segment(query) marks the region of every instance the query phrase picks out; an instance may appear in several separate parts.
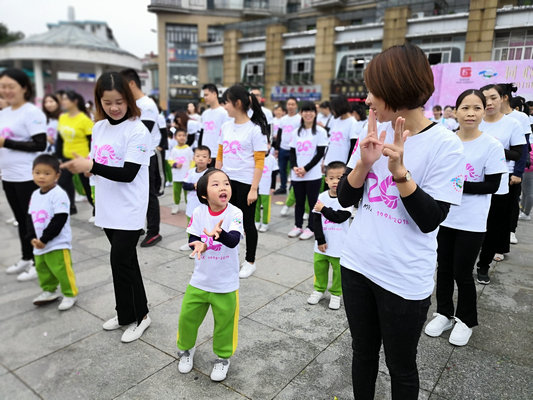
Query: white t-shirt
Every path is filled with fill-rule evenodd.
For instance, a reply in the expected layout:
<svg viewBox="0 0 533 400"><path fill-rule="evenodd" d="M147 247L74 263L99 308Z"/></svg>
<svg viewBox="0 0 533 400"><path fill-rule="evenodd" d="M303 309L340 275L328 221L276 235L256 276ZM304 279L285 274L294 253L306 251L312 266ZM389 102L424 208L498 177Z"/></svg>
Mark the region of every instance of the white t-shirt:
<svg viewBox="0 0 533 400"><path fill-rule="evenodd" d="M187 199L186 214L188 217L192 217L194 211L196 207L197 207L201 204L198 198L196 190L188 190L187 193ZM200 177L204 175L207 170L207 168L201 172L197 172L195 167L188 170L183 182L188 183L196 184L200 178Z"/></svg>
<svg viewBox="0 0 533 400"><path fill-rule="evenodd" d="M442 118L442 122L441 122L444 126L446 128L453 131L457 129L459 126L458 122L453 118Z"/></svg>
<svg viewBox="0 0 533 400"><path fill-rule="evenodd" d="M167 125L166 124L165 118L162 114L158 114L157 124L160 130L161 129L166 129Z"/></svg>
<svg viewBox="0 0 533 400"><path fill-rule="evenodd" d="M57 133L58 121L57 119L53 119L51 118L46 124L46 133L48 138L52 139L55 143L57 139Z"/></svg>
<svg viewBox="0 0 533 400"><path fill-rule="evenodd" d="M281 139L280 148L286 150L290 150L292 138L299 128L301 123L301 117L298 113L292 116L286 115L281 118L279 127L282 129L282 134Z"/></svg>
<svg viewBox="0 0 533 400"><path fill-rule="evenodd" d="M214 109L208 109L203 112L202 117L202 124L203 130L202 141L202 145L209 147L211 153L211 157L215 158L217 154L219 140L221 132L221 128L224 123L230 119L225 109L221 106Z"/></svg>
<svg viewBox="0 0 533 400"><path fill-rule="evenodd" d="M525 113L515 110L514 109L511 113L507 114L508 116L513 118L519 122L520 123L522 127L523 133L527 135L532 133L531 126L529 118Z"/></svg>
<svg viewBox="0 0 533 400"><path fill-rule="evenodd" d="M181 168L176 168L172 167L172 178L173 182L183 182L185 177L187 174L191 163L194 157L194 154L191 148L187 145L181 146L176 145L176 146L172 148L170 152L170 156L169 160L172 160L172 163L182 164Z"/></svg>
<svg viewBox="0 0 533 400"><path fill-rule="evenodd" d="M311 129L301 129L299 136L297 131L294 132L293 139L291 143L291 148L296 148L296 159L298 167L304 167L316 155L318 147L325 147L328 143L327 133L322 127L318 126L316 128L316 134L313 134ZM302 177L297 177L294 171L291 168L291 180L296 181L307 181L319 179L322 177L321 166L319 161L317 164Z"/></svg>
<svg viewBox="0 0 533 400"><path fill-rule="evenodd" d="M243 237L243 215L240 209L230 203L222 213L212 213L206 204L201 204L194 211L187 229L187 233L200 237L202 241L207 244L207 249L201 256L201 260L195 259L195 266L190 283L193 287L206 291L216 293L227 293L235 291L239 288L239 246L230 248L204 234L204 228L210 233L218 222L223 219L222 228L225 232L238 231Z"/></svg>
<svg viewBox="0 0 533 400"><path fill-rule="evenodd" d="M334 118L332 114L330 114L326 116L323 114L319 112L317 115L317 123L322 123L324 128L331 126L332 122L333 122Z"/></svg>
<svg viewBox="0 0 533 400"><path fill-rule="evenodd" d="M229 121L223 124L219 141L219 145L223 145L223 163L222 170L227 173L230 179L247 184L252 184L255 166L254 152L267 152L267 136L263 135L259 126L250 121L243 124L237 124L232 121Z"/></svg>
<svg viewBox="0 0 533 400"><path fill-rule="evenodd" d="M136 100L136 104L141 111L141 121L153 121L154 124L150 132L151 136L151 143L149 147L151 151L149 155L153 155L155 148L159 146L161 139L161 134L158 123L159 117L159 113L156 103L146 95Z"/></svg>
<svg viewBox="0 0 533 400"><path fill-rule="evenodd" d="M263 106L261 108L264 114L267 121L267 124L272 124L274 118L272 112L267 108ZM251 118L253 114L253 110L250 108L247 113L248 117Z"/></svg>
<svg viewBox="0 0 533 400"><path fill-rule="evenodd" d="M188 114L188 117L193 120L199 122L201 122L201 116L199 114L195 113L193 114Z"/></svg>
<svg viewBox="0 0 533 400"><path fill-rule="evenodd" d="M191 147L195 149L198 145L198 140L201 128L202 128L202 124L196 120L190 119L187 122L187 134L190 135L195 135L195 139Z"/></svg>
<svg viewBox="0 0 533 400"><path fill-rule="evenodd" d="M277 137L278 131L279 130L282 118L278 118L274 117L272 121L272 125L273 137Z"/></svg>
<svg viewBox="0 0 533 400"><path fill-rule="evenodd" d="M496 174L501 173L507 176L507 167L505 161L505 155L503 147L500 142L488 134L484 133L474 140L463 142L464 151L466 162L466 169L464 175L464 181L475 182L483 182L486 175ZM463 193L461 204L460 206L451 206L446 219L441 225L451 228L465 231L476 232L485 232L487 219L491 201L491 194L471 194Z"/></svg>
<svg viewBox="0 0 533 400"><path fill-rule="evenodd" d="M95 225L100 227L123 230L137 230L143 228L146 217L148 202L149 181L148 176L148 169L151 153L151 137L142 121L137 118L133 120L126 120L117 125L111 125L107 119L99 121L94 125L92 133L92 140L90 156L95 162L112 167L123 167L125 162L129 162L142 165L131 183L113 181L94 174L95 190L97 194L95 198Z"/></svg>
<svg viewBox="0 0 533 400"><path fill-rule="evenodd" d="M328 220L320 213L317 214L321 214L322 226L327 246L326 252L321 252L318 248L318 244L315 239L314 252L327 255L328 256L340 258L344 246L344 242L350 226L350 220L349 218L341 224L335 223ZM340 204L337 197L331 197L327 190L319 195L318 200L323 203L325 207L331 208L335 211L342 210L347 211L351 213L353 211L353 207L344 208ZM314 211L312 212L316 213L318 212Z"/></svg>
<svg viewBox="0 0 533 400"><path fill-rule="evenodd" d="M36 255L45 254L55 250L64 249L71 249L72 234L70 224L70 204L68 196L64 190L58 184L56 186L44 194L38 189L33 192L30 202L28 212L31 216L36 235L36 238L40 239L44 231L47 227L52 219L57 214L67 214L69 215L65 224L58 235L47 243L43 249L34 248L32 252Z"/></svg>
<svg viewBox="0 0 533 400"><path fill-rule="evenodd" d="M272 180L272 172L279 170L278 162L275 157L270 153L265 159L263 171L261 179L259 183L258 192L259 195L270 195L270 191Z"/></svg>
<svg viewBox="0 0 533 400"><path fill-rule="evenodd" d="M0 136L15 141L31 141L32 136L40 134L46 134L46 116L42 111L34 105L28 102L14 111L10 106L0 111ZM24 182L33 180L32 171L32 166L33 160L40 154L37 152L29 152L14 150L3 147L0 150L0 169L2 172L2 180L8 182Z"/></svg>
<svg viewBox="0 0 533 400"><path fill-rule="evenodd" d="M373 165L364 184L363 199L348 234L341 258L341 265L360 273L383 288L406 299L413 300L425 299L433 293L434 283L433 278L436 266L437 229L427 234L422 232L405 209L388 167L388 157L382 156ZM462 144L458 136L438 124L421 133L407 138L404 147L404 164L419 187L436 200L458 205L461 201L462 189L462 182L465 166ZM386 128L386 143L394 143L394 130L389 122L380 126L380 132ZM354 156L356 160L361 159L359 146Z"/></svg>
<svg viewBox="0 0 533 400"><path fill-rule="evenodd" d="M330 162L339 161L346 163L348 161L350 146L350 140L358 138L358 124L354 117L350 117L345 119L335 118L331 124L331 128L329 132L329 143L326 155L323 163L327 166Z"/></svg>
<svg viewBox="0 0 533 400"><path fill-rule="evenodd" d="M174 147L177 146L177 140L172 138L169 138L168 141L168 145L170 150ZM166 151L165 154L165 159L168 160L170 159L170 153L171 151Z"/></svg>

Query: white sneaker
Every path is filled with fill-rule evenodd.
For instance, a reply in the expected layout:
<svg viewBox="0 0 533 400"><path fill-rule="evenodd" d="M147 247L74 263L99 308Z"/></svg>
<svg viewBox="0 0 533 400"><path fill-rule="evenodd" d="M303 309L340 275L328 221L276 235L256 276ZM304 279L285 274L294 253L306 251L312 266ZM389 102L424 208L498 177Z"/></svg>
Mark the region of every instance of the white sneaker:
<svg viewBox="0 0 533 400"><path fill-rule="evenodd" d="M32 264L27 270L21 273L17 276L17 280L21 282L33 280L33 279L37 279L37 273L35 268Z"/></svg>
<svg viewBox="0 0 533 400"><path fill-rule="evenodd" d="M180 373L188 373L192 370L193 366L193 359L195 352L196 348L194 346L192 349L184 351L178 350L178 354L180 358L178 366L178 369Z"/></svg>
<svg viewBox="0 0 533 400"><path fill-rule="evenodd" d="M151 324L151 318L147 315L141 322L138 326L136 322L129 325L129 326L123 334L121 338L121 342L128 343L134 341L140 338L144 332Z"/></svg>
<svg viewBox="0 0 533 400"><path fill-rule="evenodd" d="M445 316L438 313L433 313L434 319L427 324L424 330L427 335L431 337L438 337L446 330L450 330L453 326L453 320L448 318Z"/></svg>
<svg viewBox="0 0 533 400"><path fill-rule="evenodd" d="M243 279L247 278L253 274L256 270L256 266L255 263L253 264L248 263L250 262L244 261L240 270L239 274L239 278Z"/></svg>
<svg viewBox="0 0 533 400"><path fill-rule="evenodd" d="M303 220L308 220L309 218L309 214L308 213L304 213L303 218Z"/></svg>
<svg viewBox="0 0 533 400"><path fill-rule="evenodd" d="M260 222L255 222L255 226L257 230L259 230L261 225Z"/></svg>
<svg viewBox="0 0 533 400"><path fill-rule="evenodd" d="M498 253L496 253L493 258L494 261L499 262L503 261L505 257L504 254Z"/></svg>
<svg viewBox="0 0 533 400"><path fill-rule="evenodd" d="M81 195L77 193L75 193L75 202L81 202L87 199L86 198L86 197Z"/></svg>
<svg viewBox="0 0 533 400"><path fill-rule="evenodd" d="M531 220L531 216L524 213L525 212L520 211L519 218L520 220L524 220L527 221Z"/></svg>
<svg viewBox="0 0 533 400"><path fill-rule="evenodd" d="M91 216L88 220L89 223L94 223L95 221L95 216Z"/></svg>
<svg viewBox="0 0 533 400"><path fill-rule="evenodd" d="M211 375L211 380L214 381L218 382L222 381L226 378L229 368L230 364L230 360L228 359L217 359L215 362Z"/></svg>
<svg viewBox="0 0 533 400"><path fill-rule="evenodd" d="M280 213L281 216L287 216L289 212L289 207L286 205L284 205L281 210Z"/></svg>
<svg viewBox="0 0 533 400"><path fill-rule="evenodd" d="M6 273L9 274L18 274L26 270L32 266L33 266L33 261L31 260L22 260L22 259L18 261L18 262L11 266L6 269Z"/></svg>
<svg viewBox="0 0 533 400"><path fill-rule="evenodd" d="M12 217L5 220L6 225L7 224L13 224L15 221L16 223L16 221L15 217Z"/></svg>
<svg viewBox="0 0 533 400"><path fill-rule="evenodd" d="M312 232L309 228L305 228L302 233L299 237L300 240L307 240L313 237L314 235L313 230Z"/></svg>
<svg viewBox="0 0 533 400"><path fill-rule="evenodd" d="M288 234L288 237L293 238L295 238L301 235L303 231L302 229L295 226Z"/></svg>
<svg viewBox="0 0 533 400"><path fill-rule="evenodd" d="M55 292L53 292L43 291L40 295L33 300L33 304L38 306L41 305L48 304L46 303L52 302L59 298L59 294Z"/></svg>
<svg viewBox="0 0 533 400"><path fill-rule="evenodd" d="M259 232L262 232L263 233L268 231L269 227L269 225L267 224L261 224L260 229L259 227Z"/></svg>
<svg viewBox="0 0 533 400"><path fill-rule="evenodd" d="M307 303L313 305L315 305L324 297L324 293L316 291L313 291L307 300Z"/></svg>
<svg viewBox="0 0 533 400"><path fill-rule="evenodd" d="M179 250L182 251L192 251L190 247L189 248L189 243L187 243L185 244L181 246L180 246Z"/></svg>
<svg viewBox="0 0 533 400"><path fill-rule="evenodd" d="M176 205L176 204L172 206L171 210L171 214L176 214L178 213L180 208L179 209L179 205Z"/></svg>
<svg viewBox="0 0 533 400"><path fill-rule="evenodd" d="M517 238L514 232L510 232L510 244L517 244L518 242Z"/></svg>
<svg viewBox="0 0 533 400"><path fill-rule="evenodd" d="M470 328L459 319L455 318L456 323L450 335L449 340L450 343L457 346L463 346L467 344L472 334L472 328Z"/></svg>
<svg viewBox="0 0 533 400"><path fill-rule="evenodd" d="M77 297L76 296L72 297L66 297L64 296L61 302L58 307L59 312L60 311L64 311L69 309L72 308L77 301Z"/></svg>
<svg viewBox="0 0 533 400"><path fill-rule="evenodd" d="M333 310L338 310L340 307L341 298L340 296L332 295L330 297L329 308Z"/></svg>
<svg viewBox="0 0 533 400"><path fill-rule="evenodd" d="M121 326L118 321L118 316L115 316L107 321L102 325L103 329L109 331L119 329Z"/></svg>

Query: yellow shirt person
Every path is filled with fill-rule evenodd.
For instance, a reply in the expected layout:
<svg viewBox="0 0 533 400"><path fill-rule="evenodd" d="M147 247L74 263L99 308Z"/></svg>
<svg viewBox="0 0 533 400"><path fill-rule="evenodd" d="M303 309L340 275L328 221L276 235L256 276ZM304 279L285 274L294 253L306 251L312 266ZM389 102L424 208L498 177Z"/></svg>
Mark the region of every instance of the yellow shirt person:
<svg viewBox="0 0 533 400"><path fill-rule="evenodd" d="M91 136L94 123L85 113L81 112L72 117L67 112L60 115L58 123L58 131L63 141L63 157L70 159L74 158L73 152L85 158L89 153L89 141L88 136Z"/></svg>

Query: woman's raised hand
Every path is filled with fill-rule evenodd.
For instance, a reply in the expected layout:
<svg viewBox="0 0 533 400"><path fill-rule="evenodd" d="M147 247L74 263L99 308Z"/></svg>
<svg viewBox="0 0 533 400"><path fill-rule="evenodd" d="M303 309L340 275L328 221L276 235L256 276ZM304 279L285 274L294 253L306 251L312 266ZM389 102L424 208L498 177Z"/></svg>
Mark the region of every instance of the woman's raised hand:
<svg viewBox="0 0 533 400"><path fill-rule="evenodd" d="M383 152L384 141L386 137L386 131L382 131L378 138L377 127L377 121L374 112L370 108L368 120L368 135L360 142L361 161L365 167L369 169L381 156Z"/></svg>
<svg viewBox="0 0 533 400"><path fill-rule="evenodd" d="M388 167L394 178L399 178L405 175L407 170L403 163L404 145L406 139L409 134L409 130L404 130L405 122L405 118L398 117L395 123L394 138L394 142L391 144L383 144L383 149L382 154L388 158Z"/></svg>
<svg viewBox="0 0 533 400"><path fill-rule="evenodd" d="M68 169L71 173L75 174L84 173L89 173L93 166L93 160L83 157L73 152L74 159L63 163L59 166L63 169Z"/></svg>

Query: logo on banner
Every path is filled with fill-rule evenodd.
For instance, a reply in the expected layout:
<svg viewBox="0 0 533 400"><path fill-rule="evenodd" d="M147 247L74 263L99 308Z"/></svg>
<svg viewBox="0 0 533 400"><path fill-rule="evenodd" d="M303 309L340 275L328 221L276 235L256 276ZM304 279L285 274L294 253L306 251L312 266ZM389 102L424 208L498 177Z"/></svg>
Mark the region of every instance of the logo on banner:
<svg viewBox="0 0 533 400"><path fill-rule="evenodd" d="M486 68L488 69L483 70L478 73L478 75L486 79L489 79L494 77L498 75L498 73L494 70L490 68Z"/></svg>
<svg viewBox="0 0 533 400"><path fill-rule="evenodd" d="M472 71L471 67L462 67L460 70L460 76L463 78L468 78L472 76Z"/></svg>

